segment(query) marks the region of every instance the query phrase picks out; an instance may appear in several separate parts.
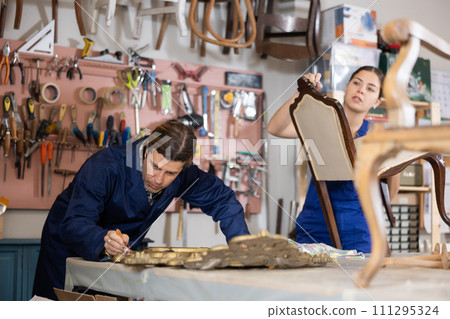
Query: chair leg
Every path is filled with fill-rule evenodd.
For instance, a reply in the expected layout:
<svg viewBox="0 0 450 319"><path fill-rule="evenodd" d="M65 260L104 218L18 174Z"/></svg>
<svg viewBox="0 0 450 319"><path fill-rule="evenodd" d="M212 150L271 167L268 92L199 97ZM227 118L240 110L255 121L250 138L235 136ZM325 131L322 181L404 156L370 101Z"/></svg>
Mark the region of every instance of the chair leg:
<svg viewBox="0 0 450 319"><path fill-rule="evenodd" d="M358 286L363 287L367 287L382 265L385 257L387 245L383 219L383 211L380 196L381 196L377 171L383 161L382 157L390 151L389 145L381 144L365 144L364 142L358 152L358 157L356 165L355 183L362 208L368 224L371 237L372 244L370 259L363 269L358 273L355 279Z"/></svg>
<svg viewBox="0 0 450 319"><path fill-rule="evenodd" d="M235 2L231 1L227 3L227 12L226 31L225 36L226 38L230 38L232 33L233 24L234 10L234 3ZM223 46L222 52L224 55L228 55L230 51L230 47Z"/></svg>
<svg viewBox="0 0 450 319"><path fill-rule="evenodd" d="M326 182L322 181L318 181L314 179L314 184L316 188L322 208L330 236L331 240L333 246L339 249L342 249L342 245L340 239L333 211L329 195L326 184Z"/></svg>
<svg viewBox="0 0 450 319"><path fill-rule="evenodd" d="M161 46L164 35L168 25L169 19L169 15L168 13L164 13L159 34L155 48L155 50L159 50ZM167 6L170 4L166 2L165 1L165 6Z"/></svg>
<svg viewBox="0 0 450 319"><path fill-rule="evenodd" d="M384 181L380 181L380 190L382 198L384 208L385 208L391 227L395 227L396 221L393 215L390 203L388 186L386 182Z"/></svg>
<svg viewBox="0 0 450 319"><path fill-rule="evenodd" d="M450 227L450 219L447 214L445 208L444 196L446 172L445 171L445 165L440 155L434 154L429 154L424 159L429 162L433 170L435 184L434 187L435 187L436 201L439 213L443 221Z"/></svg>
<svg viewBox="0 0 450 319"><path fill-rule="evenodd" d="M203 22L202 26L202 30L203 34L206 34L207 28L206 16L208 7L210 4L210 2L205 2L204 5ZM203 57L206 55L206 41L202 40L201 42L200 51L200 56Z"/></svg>

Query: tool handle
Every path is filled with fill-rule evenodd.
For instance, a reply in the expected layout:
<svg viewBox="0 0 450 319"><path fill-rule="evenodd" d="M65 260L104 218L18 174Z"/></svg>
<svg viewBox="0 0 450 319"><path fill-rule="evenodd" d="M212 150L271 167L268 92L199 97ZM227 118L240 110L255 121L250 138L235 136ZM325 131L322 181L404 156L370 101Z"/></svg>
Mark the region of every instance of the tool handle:
<svg viewBox="0 0 450 319"><path fill-rule="evenodd" d="M7 127L6 126L3 122L0 126L0 142L1 142L6 134Z"/></svg>
<svg viewBox="0 0 450 319"><path fill-rule="evenodd" d="M3 102L4 116L6 118L10 117L9 116L11 105L11 97L9 95L5 95L3 98Z"/></svg>
<svg viewBox="0 0 450 319"><path fill-rule="evenodd" d="M104 136L102 145L105 146L107 146L107 144L110 132L109 134L109 130L105 130L104 132Z"/></svg>
<svg viewBox="0 0 450 319"><path fill-rule="evenodd" d="M47 149L49 162L50 161L52 160L53 146L53 142L49 141L51 142L48 142Z"/></svg>
<svg viewBox="0 0 450 319"><path fill-rule="evenodd" d="M71 105L71 111L70 109L71 113L70 111L71 117L73 122L76 122L77 120L77 106L75 105Z"/></svg>
<svg viewBox="0 0 450 319"><path fill-rule="evenodd" d="M92 48L92 47L95 43L94 41L90 39L85 37L84 39L85 45L82 52L81 58L85 58L85 57L89 56L90 52Z"/></svg>
<svg viewBox="0 0 450 319"><path fill-rule="evenodd" d="M3 143L4 151L4 157L6 158L8 157L11 143L11 137L10 132L11 131L7 130L5 135Z"/></svg>
<svg viewBox="0 0 450 319"><path fill-rule="evenodd" d="M62 121L65 115L67 109L67 105L65 104L61 104L60 109L58 121L59 119L59 122L63 122Z"/></svg>
<svg viewBox="0 0 450 319"><path fill-rule="evenodd" d="M34 120L35 118L35 106L33 98L28 98L27 101L27 105L29 117L30 120Z"/></svg>
<svg viewBox="0 0 450 319"><path fill-rule="evenodd" d="M87 141L88 143L92 143L93 129L93 125L90 123L89 123L86 128L87 137Z"/></svg>
<svg viewBox="0 0 450 319"><path fill-rule="evenodd" d="M78 139L84 144L82 145L86 145L86 138L85 140L83 133L78 129L80 128L76 127L73 130L73 132Z"/></svg>
<svg viewBox="0 0 450 319"><path fill-rule="evenodd" d="M65 127L62 132L62 136L61 143L65 143L66 141L67 136L69 132L69 129L66 127Z"/></svg>
<svg viewBox="0 0 450 319"><path fill-rule="evenodd" d="M10 116L9 119L10 130L11 134L11 138L13 141L17 141L17 130L15 118L12 116Z"/></svg>
<svg viewBox="0 0 450 319"><path fill-rule="evenodd" d="M41 104L39 108L39 120L42 120L40 121L44 120L45 116L45 104Z"/></svg>
<svg viewBox="0 0 450 319"><path fill-rule="evenodd" d="M78 172L64 169L54 169L54 173L66 176L73 175L74 175Z"/></svg>
<svg viewBox="0 0 450 319"><path fill-rule="evenodd" d="M98 146L100 147L103 146L104 137L105 133L106 132L102 131L101 130L98 142Z"/></svg>
<svg viewBox="0 0 450 319"><path fill-rule="evenodd" d="M24 141L23 136L24 138L24 134L23 130L18 130L17 133L17 154L22 154L23 152L23 145Z"/></svg>
<svg viewBox="0 0 450 319"><path fill-rule="evenodd" d="M100 119L104 104L104 99L101 97L100 96L97 100L96 109L96 118L99 118Z"/></svg>
<svg viewBox="0 0 450 319"><path fill-rule="evenodd" d="M41 146L41 164L44 165L46 161L47 155L47 145L46 143L42 143Z"/></svg>
<svg viewBox="0 0 450 319"><path fill-rule="evenodd" d="M50 123L54 122L54 120L56 116L58 110L58 106L57 105L53 105L51 108L51 109L49 117L49 121Z"/></svg>
<svg viewBox="0 0 450 319"><path fill-rule="evenodd" d="M27 126L27 122L28 118L27 117L28 113L27 111L27 107L24 103L22 106L21 104L21 115L24 125Z"/></svg>
<svg viewBox="0 0 450 319"><path fill-rule="evenodd" d="M126 123L124 119L123 118L120 122L120 126L119 130L122 135L125 130L126 128Z"/></svg>
<svg viewBox="0 0 450 319"><path fill-rule="evenodd" d="M106 126L106 127L109 132L113 132L112 131L114 124L114 117L111 115L109 115L107 119Z"/></svg>
<svg viewBox="0 0 450 319"><path fill-rule="evenodd" d="M33 119L31 122L31 135L30 137L31 141L35 141L36 139L38 127L38 121L37 119Z"/></svg>

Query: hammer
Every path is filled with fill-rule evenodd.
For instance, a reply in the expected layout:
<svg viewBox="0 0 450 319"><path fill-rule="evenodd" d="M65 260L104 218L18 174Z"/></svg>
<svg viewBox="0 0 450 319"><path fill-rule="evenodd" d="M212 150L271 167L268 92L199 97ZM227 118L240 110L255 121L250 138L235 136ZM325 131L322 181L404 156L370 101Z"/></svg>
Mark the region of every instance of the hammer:
<svg viewBox="0 0 450 319"><path fill-rule="evenodd" d="M56 169L55 168L54 173L58 174L63 175L63 183L62 190L66 189L65 188L65 182L66 176L74 175L78 172L64 169Z"/></svg>

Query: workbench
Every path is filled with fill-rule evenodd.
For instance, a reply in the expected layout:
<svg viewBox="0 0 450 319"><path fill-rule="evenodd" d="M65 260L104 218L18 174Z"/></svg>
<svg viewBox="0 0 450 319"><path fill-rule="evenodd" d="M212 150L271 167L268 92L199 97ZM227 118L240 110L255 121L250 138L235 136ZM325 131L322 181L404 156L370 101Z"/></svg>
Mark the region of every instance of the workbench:
<svg viewBox="0 0 450 319"><path fill-rule="evenodd" d="M370 288L358 289L351 277L367 263L368 258L357 260L341 259L336 263L330 263L322 267L308 267L293 269L269 269L265 268L206 270L191 270L182 268L130 266L111 262L90 262L77 258L67 258L65 289L71 291L75 287L85 287L110 294L145 300L198 301L221 301L306 300L350 300L399 301L426 300L433 301L450 299L450 272L446 270L398 266L389 266L381 269L371 283Z"/></svg>

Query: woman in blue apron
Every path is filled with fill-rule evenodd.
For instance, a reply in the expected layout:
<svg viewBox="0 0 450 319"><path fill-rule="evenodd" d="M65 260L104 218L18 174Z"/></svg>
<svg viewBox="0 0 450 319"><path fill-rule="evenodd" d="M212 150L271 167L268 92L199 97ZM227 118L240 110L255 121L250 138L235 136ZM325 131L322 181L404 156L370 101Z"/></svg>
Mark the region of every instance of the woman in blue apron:
<svg viewBox="0 0 450 319"><path fill-rule="evenodd" d="M329 181L327 186L335 217L343 249L347 250L354 249L363 252L371 252L371 243L369 229L360 204L353 181ZM346 85L343 105L353 138L358 138L366 135L370 124L364 119L371 108L376 108L381 102L381 86L383 82L383 73L378 69L371 66L364 66L355 71ZM296 221L297 242L302 243L324 243L331 246L331 241L316 189L311 181L308 189L304 205ZM293 97L284 103L271 119L268 125L268 132L273 135L285 138L299 138L289 115L289 107L299 95L298 91ZM397 193L399 185L399 174L387 180L391 198ZM316 86L317 90L323 86L320 82L321 74L308 74L307 76Z"/></svg>

